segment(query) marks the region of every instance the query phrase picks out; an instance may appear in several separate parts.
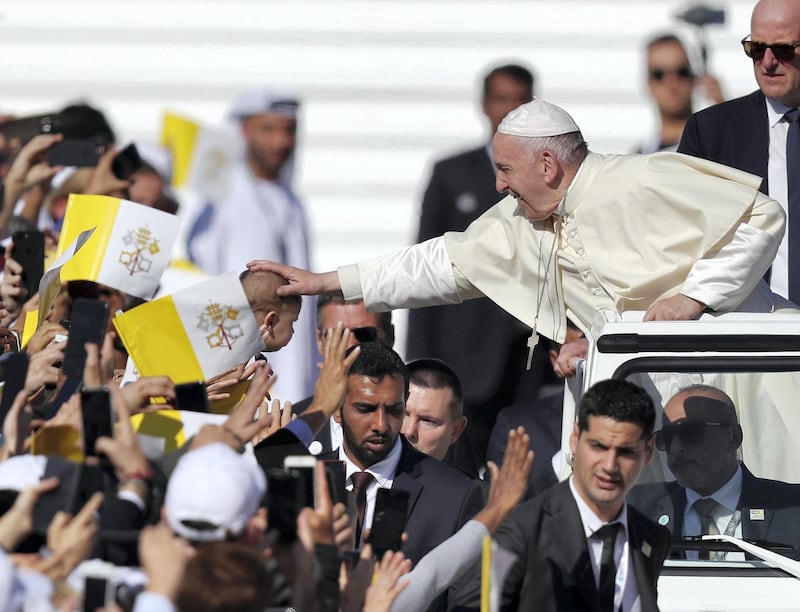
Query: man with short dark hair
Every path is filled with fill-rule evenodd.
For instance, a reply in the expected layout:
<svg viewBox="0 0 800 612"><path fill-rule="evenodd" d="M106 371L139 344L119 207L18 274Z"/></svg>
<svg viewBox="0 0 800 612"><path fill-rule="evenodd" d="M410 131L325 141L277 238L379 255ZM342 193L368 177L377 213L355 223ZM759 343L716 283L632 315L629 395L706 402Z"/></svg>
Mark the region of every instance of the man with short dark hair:
<svg viewBox="0 0 800 612"><path fill-rule="evenodd" d="M655 413L652 400L643 389L625 381L607 379L596 384L585 393L580 402L578 418L570 438L573 472L570 479L553 487L534 499L520 504L498 531L494 539L517 556L504 585L501 606L502 610L577 611L657 611L656 582L669 547L669 533L626 504L626 495L652 456ZM479 609L479 590L473 577L472 584L464 583L458 594L459 609Z"/></svg>
<svg viewBox="0 0 800 612"><path fill-rule="evenodd" d="M367 312L363 302L346 302L343 297L329 294L320 296L317 301L316 312L317 346L322 353L322 342L325 332L335 326L337 322L342 322L343 326L352 331L351 345L358 343L370 341L376 341L390 348L394 348L395 334L391 311L376 313Z"/></svg>
<svg viewBox="0 0 800 612"><path fill-rule="evenodd" d="M336 417L343 429L343 441L339 450L319 458L340 460L346 463L346 482L349 490L355 490L356 504L360 518L357 536L371 525L376 495L379 488L406 490L410 495L405 527L409 537L403 545L404 554L415 563L430 550L456 532L482 505L482 495L479 487L459 471L415 450L400 433L404 415L409 382L408 370L397 353L379 343L368 342L360 345L360 353L348 372L345 399Z"/></svg>
<svg viewBox="0 0 800 612"><path fill-rule="evenodd" d="M800 554L800 485L759 478L753 475L739 458L743 435L733 401L723 390L702 383L683 388L667 402L664 408L662 428L656 434L656 447L666 452L667 464L676 481L646 484L633 488L629 502L650 518L669 528L675 537L715 534L725 534L749 540L759 540L792 546L794 550L786 554L796 559ZM717 560L744 558L741 553L701 552L702 557ZM697 551L687 551L687 558L698 558Z"/></svg>
<svg viewBox="0 0 800 612"><path fill-rule="evenodd" d="M407 364L410 374L410 384L402 430L403 435L417 450L444 462L450 448L464 431L467 425L467 419L463 414L463 399L460 380L449 365L439 359L418 359Z"/></svg>

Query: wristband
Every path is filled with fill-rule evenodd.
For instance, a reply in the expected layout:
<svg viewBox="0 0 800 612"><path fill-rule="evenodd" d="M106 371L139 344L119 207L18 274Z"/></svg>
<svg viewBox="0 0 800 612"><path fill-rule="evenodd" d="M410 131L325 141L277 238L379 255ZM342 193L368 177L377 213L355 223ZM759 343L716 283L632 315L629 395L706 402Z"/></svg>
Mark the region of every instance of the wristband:
<svg viewBox="0 0 800 612"><path fill-rule="evenodd" d="M123 483L129 481L137 480L146 482L151 480L155 477L155 473L151 470L144 470L142 471L136 471L124 474L120 479L120 483Z"/></svg>

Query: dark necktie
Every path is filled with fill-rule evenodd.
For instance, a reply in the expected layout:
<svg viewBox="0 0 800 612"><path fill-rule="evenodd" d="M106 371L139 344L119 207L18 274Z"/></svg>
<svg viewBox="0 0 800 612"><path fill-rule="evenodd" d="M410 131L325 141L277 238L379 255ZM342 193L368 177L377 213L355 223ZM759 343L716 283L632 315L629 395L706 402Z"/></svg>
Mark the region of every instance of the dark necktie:
<svg viewBox="0 0 800 612"><path fill-rule="evenodd" d="M788 243L788 269L789 299L796 303L800 303L800 109L795 108L787 112L784 117L788 123L786 151L786 165L788 196L788 217L787 221Z"/></svg>
<svg viewBox="0 0 800 612"><path fill-rule="evenodd" d="M594 535L602 541L602 550L600 566L600 577L598 590L600 607L601 612L613 612L614 608L614 598L616 574L617 570L614 557L614 551L618 531L622 525L619 523L610 523L597 530Z"/></svg>
<svg viewBox="0 0 800 612"><path fill-rule="evenodd" d="M366 492L368 487L375 478L370 472L356 472L351 475L351 481L353 484L353 492L355 496L357 513L357 520L355 536L355 541L356 547L359 545L364 522L366 506Z"/></svg>
<svg viewBox="0 0 800 612"><path fill-rule="evenodd" d="M702 498L695 501L693 505L694 509L700 517L701 521L701 535L719 535L719 530L715 521L713 515L719 506L718 502L711 498ZM710 551L702 550L699 554L699 558L706 560L710 559Z"/></svg>

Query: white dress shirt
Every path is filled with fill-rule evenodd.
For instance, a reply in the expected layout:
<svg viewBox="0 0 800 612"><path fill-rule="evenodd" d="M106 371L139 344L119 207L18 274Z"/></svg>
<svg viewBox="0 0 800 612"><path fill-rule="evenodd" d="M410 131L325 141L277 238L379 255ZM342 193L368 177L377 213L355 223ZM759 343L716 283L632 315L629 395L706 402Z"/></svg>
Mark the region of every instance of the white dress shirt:
<svg viewBox="0 0 800 612"><path fill-rule="evenodd" d="M786 161L786 154L787 136L789 123L782 116L792 109L767 97L766 101L769 129L768 174L768 188L770 197L778 201L788 216L788 183ZM770 286L772 291L788 299L788 244L789 234L788 229L784 235L773 263L770 278Z"/></svg>

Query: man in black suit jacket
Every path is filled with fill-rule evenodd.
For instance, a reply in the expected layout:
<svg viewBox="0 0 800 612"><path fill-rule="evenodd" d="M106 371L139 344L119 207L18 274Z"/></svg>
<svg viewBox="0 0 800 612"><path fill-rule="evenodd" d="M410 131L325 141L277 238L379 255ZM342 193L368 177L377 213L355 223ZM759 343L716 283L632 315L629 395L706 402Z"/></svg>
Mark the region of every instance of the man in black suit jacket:
<svg viewBox="0 0 800 612"><path fill-rule="evenodd" d="M405 525L409 538L402 547L407 557L415 563L426 553L454 533L483 506L482 495L479 486L457 470L416 450L400 435L409 383L408 370L397 353L375 341L360 344L361 351L348 372L345 399L336 417L343 427L343 442L339 450L319 458L324 459L338 459L345 462L348 488L352 489L357 479L351 477L358 472L368 472L373 476L366 490L366 504L362 531L371 525L375 496L378 487L406 490L410 495Z"/></svg>
<svg viewBox="0 0 800 612"><path fill-rule="evenodd" d="M678 392L664 407L665 426L656 434L657 446L667 452L667 463L677 480L672 482L646 484L633 488L628 501L650 518L669 528L674 537L691 536L708 533L695 501L706 498L714 499L719 505L712 515L716 531L748 540L759 540L792 546L795 550L786 554L797 559L800 552L800 485L792 484L756 477L736 459L743 437L732 400L722 390L706 385L695 385ZM713 558L722 560L724 553L716 553Z"/></svg>
<svg viewBox="0 0 800 612"><path fill-rule="evenodd" d="M728 165L757 175L764 178L760 190L780 202L788 210L787 168L785 146L789 123L781 116L789 110L800 106L800 58L794 48L788 60L777 60L774 50L763 46L778 43L793 43L800 39L800 7L795 3L787 1L777 2L758 2L752 13L750 41L745 42L745 51L752 59L759 90L743 97L710 107L694 114L685 125L678 151ZM770 280L772 291L796 302L800 300L800 295L790 295L787 276L800 262L789 260L789 243L793 236L793 225L800 222L790 217L787 222L787 231L777 255ZM769 181L770 175L780 183L770 186ZM762 43L751 46L750 42Z"/></svg>
<svg viewBox="0 0 800 612"><path fill-rule="evenodd" d="M498 465L502 465L509 431L519 426L523 426L529 435L531 450L535 452L533 465L529 475L529 487L525 499L535 496L558 482L558 476L553 465L553 457L561 448L564 385L562 381L557 392L530 402L526 402L503 408L499 413L489 441L487 453L487 461L493 461ZM568 319L565 343L570 343L582 338L584 334ZM549 345L548 356L554 367L562 345L548 340Z"/></svg>
<svg viewBox="0 0 800 612"><path fill-rule="evenodd" d="M526 370L528 329L486 297L458 304L410 310L406 353L408 359L432 357L449 363L463 383L464 413L471 425L452 447L447 459L467 473L474 474L483 463L489 436L498 408L534 398L548 371L545 350L536 351L536 362L530 370ZM423 197L417 242L423 241L449 231L460 231L501 199L495 187L495 173L489 144L437 161ZM482 109L489 122L492 136L505 114L533 98L533 76L526 68L516 65L496 67L484 78Z"/></svg>
<svg viewBox="0 0 800 612"><path fill-rule="evenodd" d="M502 525L495 537L498 544L514 553L517 559L503 584L501 610L582 611L630 610L638 603L642 612L657 610L656 582L669 547L669 533L625 503L625 497L652 456L655 412L651 399L643 389L624 381L608 380L595 384L581 399L578 421L571 435L573 477L520 505ZM472 610L480 608L480 585L474 574L458 584L456 610ZM606 525L625 524L625 529L617 529L613 545L601 543ZM604 570L604 550L613 550L614 567ZM625 549L628 553L627 563L621 563Z"/></svg>

